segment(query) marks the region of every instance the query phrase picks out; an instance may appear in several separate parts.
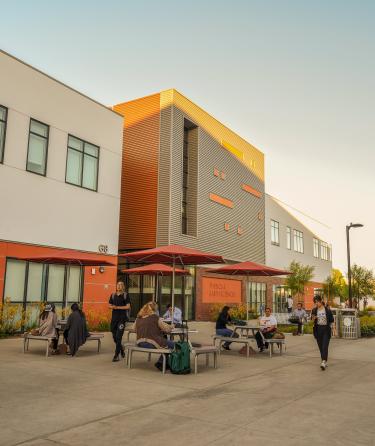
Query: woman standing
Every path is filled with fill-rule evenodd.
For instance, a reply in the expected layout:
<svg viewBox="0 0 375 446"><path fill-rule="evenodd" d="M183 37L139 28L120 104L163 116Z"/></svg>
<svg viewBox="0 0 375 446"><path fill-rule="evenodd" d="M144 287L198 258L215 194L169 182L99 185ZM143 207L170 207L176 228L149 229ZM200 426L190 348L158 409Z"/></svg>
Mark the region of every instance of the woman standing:
<svg viewBox="0 0 375 446"><path fill-rule="evenodd" d="M126 292L124 283L120 281L117 284L116 288L116 292L111 295L109 301L109 307L112 311L111 326L111 330L113 338L115 345L115 353L112 362L118 362L120 353L123 358L125 357L125 353L122 344L122 339L125 328L126 323L128 320L128 313L130 309L130 298Z"/></svg>
<svg viewBox="0 0 375 446"><path fill-rule="evenodd" d="M320 296L316 296L314 299L316 306L312 311L312 319L314 322L314 326L313 331L315 339L316 338L320 352L322 361L320 366L323 371L327 368L328 353L328 349L331 336L331 324L335 321L331 310L326 306L324 304Z"/></svg>

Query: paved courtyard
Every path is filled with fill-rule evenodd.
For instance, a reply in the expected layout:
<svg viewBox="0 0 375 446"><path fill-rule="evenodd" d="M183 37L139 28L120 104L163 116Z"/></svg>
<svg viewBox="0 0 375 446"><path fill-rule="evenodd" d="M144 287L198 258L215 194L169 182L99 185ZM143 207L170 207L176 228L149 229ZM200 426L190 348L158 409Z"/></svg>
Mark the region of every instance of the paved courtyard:
<svg viewBox="0 0 375 446"><path fill-rule="evenodd" d="M101 354L96 354L94 345L89 344L83 347L77 358L62 356L45 358L43 346L38 343L30 343L30 352L23 355L20 338L0 340L0 445L50 446L155 445L244 445L375 445L375 422L374 415L375 389L375 339L353 341L335 340L331 343L331 355L327 371L321 372L314 339L309 334L298 338L287 335L287 355L270 357L264 354L247 359L237 353L238 347L233 347L233 351L222 353L218 370L204 368L204 358L198 375L176 376L169 374L164 376L142 358L135 356L134 369L128 371L122 363L111 363L113 348L110 336L106 334ZM209 323L194 323L199 332L192 339L198 342L209 342L214 326Z"/></svg>

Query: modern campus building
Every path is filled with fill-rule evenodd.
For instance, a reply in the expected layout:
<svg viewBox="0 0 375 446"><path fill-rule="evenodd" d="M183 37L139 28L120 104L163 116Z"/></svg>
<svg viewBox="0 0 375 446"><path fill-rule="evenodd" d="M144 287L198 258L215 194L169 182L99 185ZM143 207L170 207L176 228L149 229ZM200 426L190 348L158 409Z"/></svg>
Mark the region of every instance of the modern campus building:
<svg viewBox="0 0 375 446"><path fill-rule="evenodd" d="M299 262L303 265L309 265L314 267L313 276L312 280L306 285L304 295L304 301L306 309L311 309L313 305L313 297L321 292L323 284L331 272L332 266L332 257L331 246L326 242L322 240L287 210L286 206L270 195L266 194L265 209L266 207L266 237L265 241L266 257L266 263L270 266L282 269L287 269L291 262L295 261ZM287 309L286 299L289 292L287 288L283 286L283 280L279 278L273 278L269 283L269 293L272 293L272 306L274 312L283 312Z"/></svg>
<svg viewBox="0 0 375 446"><path fill-rule="evenodd" d="M249 260L265 263L265 235L264 154L177 91L172 89L140 99L116 105L112 109L124 115L124 129L119 251L123 252L171 244L178 244L222 255L226 260L234 262ZM215 298L213 294L222 296L221 301L234 293L233 302L241 302L241 280L214 277L199 270L196 278L195 269L191 268L191 278L178 278L175 292L177 305L181 307L189 318L206 318L209 305ZM135 311L145 302L151 299L155 286L153 277L130 276L129 289ZM171 289L170 278L164 276L158 283L161 309L170 301ZM200 291L216 289L215 293Z"/></svg>
<svg viewBox="0 0 375 446"><path fill-rule="evenodd" d="M329 273L331 266L330 260L313 257L313 243L317 240L323 256L325 243L314 238L313 234L265 193L264 174L264 154L174 89L116 105L112 108L124 116L124 127L119 249L120 253L172 244L177 244L221 255L229 262L253 261L284 269L294 260L317 266L315 281L307 287L306 307L310 306L313 287L318 288ZM240 304L249 295L251 308L258 312L268 304L276 311L286 311L285 297L288 292L283 285L283 278L252 278L250 288L246 291L246 280L240 277L218 276L204 268L190 268L191 277L176 279L175 301L187 318L208 319L211 305L216 303ZM134 315L142 305L157 294L162 312L171 298L171 277L162 277L158 280L152 276L123 276L120 271L120 277L127 281ZM277 225L278 243L271 239L271 226ZM120 259L120 270L133 266ZM287 230L290 230L290 248L285 247Z"/></svg>
<svg viewBox="0 0 375 446"><path fill-rule="evenodd" d="M41 256L52 257L75 256L117 263L122 145L122 117L111 110L4 52L0 52L0 201L1 205L0 232L0 297L22 305L26 310L31 304L47 300L60 308L78 300L87 304L107 301L116 281L117 267L89 268L51 264L42 264L18 260L23 257Z"/></svg>

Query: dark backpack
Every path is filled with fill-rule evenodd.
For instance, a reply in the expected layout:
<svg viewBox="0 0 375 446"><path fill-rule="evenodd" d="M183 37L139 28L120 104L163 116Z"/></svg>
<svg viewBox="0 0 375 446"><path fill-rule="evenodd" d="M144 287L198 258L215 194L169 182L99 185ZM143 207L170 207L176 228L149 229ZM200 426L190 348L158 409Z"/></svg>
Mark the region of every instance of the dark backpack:
<svg viewBox="0 0 375 446"><path fill-rule="evenodd" d="M188 342L176 342L174 349L169 356L169 362L170 370L172 374L190 374L191 370L190 365L190 348Z"/></svg>

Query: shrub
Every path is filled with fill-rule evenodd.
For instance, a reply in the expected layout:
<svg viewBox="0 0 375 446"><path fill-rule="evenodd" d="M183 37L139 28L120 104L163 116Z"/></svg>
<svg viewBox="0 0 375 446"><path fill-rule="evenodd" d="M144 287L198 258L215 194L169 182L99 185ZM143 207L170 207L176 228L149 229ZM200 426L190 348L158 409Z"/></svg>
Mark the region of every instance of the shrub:
<svg viewBox="0 0 375 446"><path fill-rule="evenodd" d="M4 302L0 302L0 336L2 337L15 334L19 332L23 329L28 330L37 326L40 312L43 310L43 304L38 302L30 304L27 307L25 311L21 303L12 303L9 298L6 298Z"/></svg>
<svg viewBox="0 0 375 446"><path fill-rule="evenodd" d="M103 308L95 309L90 307L84 309L89 330L92 331L110 331L111 310L108 308Z"/></svg>
<svg viewBox="0 0 375 446"><path fill-rule="evenodd" d="M246 320L246 305L242 304L234 306L227 305L231 307L231 318L233 319ZM225 304L212 304L209 309L210 317L212 321L216 321L220 312ZM259 317L259 315L253 309L249 308L249 319L255 319Z"/></svg>
<svg viewBox="0 0 375 446"><path fill-rule="evenodd" d="M297 325L292 325L288 324L288 325L279 324L277 328L278 328L278 330L284 333L292 333L296 331L297 329ZM312 334L313 332L313 321L312 323L311 321L306 324L304 324L304 333L307 334Z"/></svg>
<svg viewBox="0 0 375 446"><path fill-rule="evenodd" d="M361 336L364 337L368 337L375 336L375 316L364 316L360 318Z"/></svg>

